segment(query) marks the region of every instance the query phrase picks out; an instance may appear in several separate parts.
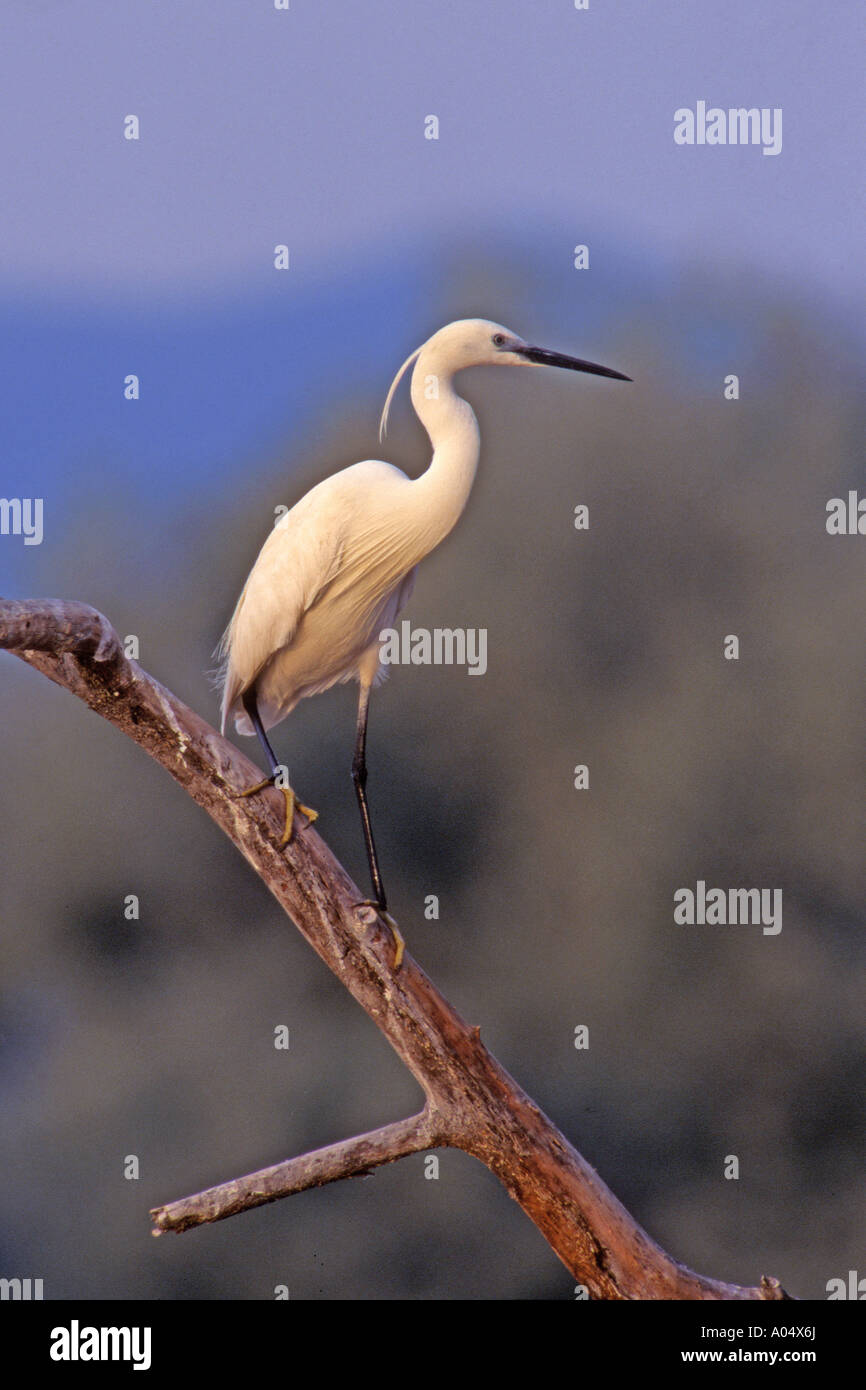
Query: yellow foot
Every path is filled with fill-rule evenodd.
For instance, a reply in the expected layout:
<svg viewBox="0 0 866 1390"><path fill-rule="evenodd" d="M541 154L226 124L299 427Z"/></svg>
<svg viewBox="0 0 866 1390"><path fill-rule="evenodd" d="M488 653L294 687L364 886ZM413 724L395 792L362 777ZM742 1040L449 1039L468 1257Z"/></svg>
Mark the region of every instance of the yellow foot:
<svg viewBox="0 0 866 1390"><path fill-rule="evenodd" d="M306 818L308 824L313 823L318 817L318 813L298 800L292 788L283 786L276 787L273 778L267 778L254 786L240 793L240 797L247 797L255 794L267 787L272 787L284 793L286 800L286 810L285 827L280 842L280 848L284 847L292 840L294 815L296 810Z"/></svg>
<svg viewBox="0 0 866 1390"><path fill-rule="evenodd" d="M377 900L367 899L354 903L353 908L367 907L374 908L380 920L384 922L391 932L395 943L395 955L393 968L395 972L400 970L405 950L405 941L395 921L389 912L381 907Z"/></svg>

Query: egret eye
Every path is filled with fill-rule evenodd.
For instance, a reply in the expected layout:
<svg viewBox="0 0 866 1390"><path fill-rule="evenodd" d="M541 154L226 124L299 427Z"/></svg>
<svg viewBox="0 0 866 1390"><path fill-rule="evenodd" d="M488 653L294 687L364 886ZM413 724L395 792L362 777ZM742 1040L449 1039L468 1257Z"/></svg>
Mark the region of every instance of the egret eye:
<svg viewBox="0 0 866 1390"><path fill-rule="evenodd" d="M506 341L505 335L501 333L497 333L493 335L492 340L493 344L500 347L504 345Z"/></svg>

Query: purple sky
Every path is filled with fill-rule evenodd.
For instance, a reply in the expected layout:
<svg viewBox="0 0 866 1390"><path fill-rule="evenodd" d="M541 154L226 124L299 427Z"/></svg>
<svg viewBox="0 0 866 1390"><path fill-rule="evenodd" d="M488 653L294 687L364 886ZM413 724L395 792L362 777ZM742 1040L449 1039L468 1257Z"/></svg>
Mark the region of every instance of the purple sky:
<svg viewBox="0 0 866 1390"><path fill-rule="evenodd" d="M144 0L35 0L4 7L0 71L3 215L0 291L12 287L174 293L239 286L269 270L274 242L289 242L294 267L322 277L364 261L372 248L436 245L444 233L508 226L563 225L602 252L606 234L679 264L705 259L750 266L847 303L863 301L864 150L864 8L860 0L820 5L811 0L652 0L590 0L589 11L575 11L572 0L338 0L292 0L289 12L276 12L271 0L187 0L175 6ZM758 148L679 148L673 143L673 112L700 99L717 105L783 107L785 140L779 158L764 157ZM123 116L138 114L143 136L137 145L122 139ZM439 142L423 139L423 118L433 112L441 119Z"/></svg>

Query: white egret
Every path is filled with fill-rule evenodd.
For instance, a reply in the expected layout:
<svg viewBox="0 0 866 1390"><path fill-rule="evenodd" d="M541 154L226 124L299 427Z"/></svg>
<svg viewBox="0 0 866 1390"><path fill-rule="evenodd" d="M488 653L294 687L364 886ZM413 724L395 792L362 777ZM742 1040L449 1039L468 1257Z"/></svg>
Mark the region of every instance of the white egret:
<svg viewBox="0 0 866 1390"><path fill-rule="evenodd" d="M622 380L631 378L602 366L531 345L499 324L477 318L450 323L434 334L404 362L390 388L381 419L380 438L384 438L390 406L402 376L414 361L410 398L433 448L431 464L414 480L389 463L371 459L347 467L314 486L274 527L261 549L221 643L222 730L231 717L239 734L258 735L270 768L270 776L243 794L248 795L281 782L281 769L265 732L284 719L301 699L354 678L360 687L352 776L358 800L374 897L368 901L395 932L398 967L403 943L387 911L387 900L376 853L366 794L366 736L370 693L380 671L379 633L391 627L412 592L417 564L449 534L465 508L481 452L479 426L471 406L454 391L453 376L461 369L481 365L550 365ZM291 839L296 808L310 820L316 815L297 801L290 786L281 786L287 799L283 845Z"/></svg>

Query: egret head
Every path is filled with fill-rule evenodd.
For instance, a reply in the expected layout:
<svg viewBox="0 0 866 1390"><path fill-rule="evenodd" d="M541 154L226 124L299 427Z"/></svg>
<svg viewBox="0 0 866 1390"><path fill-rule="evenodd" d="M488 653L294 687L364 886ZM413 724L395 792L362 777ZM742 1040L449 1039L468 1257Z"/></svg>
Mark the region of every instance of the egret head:
<svg viewBox="0 0 866 1390"><path fill-rule="evenodd" d="M462 369L478 365L553 366L625 381L632 379L617 371L582 359L532 345L500 324L485 319L467 319L452 322L436 332L404 362L390 388L382 416L379 435L384 438L390 406L400 380L409 366L418 359L425 373L450 376Z"/></svg>

